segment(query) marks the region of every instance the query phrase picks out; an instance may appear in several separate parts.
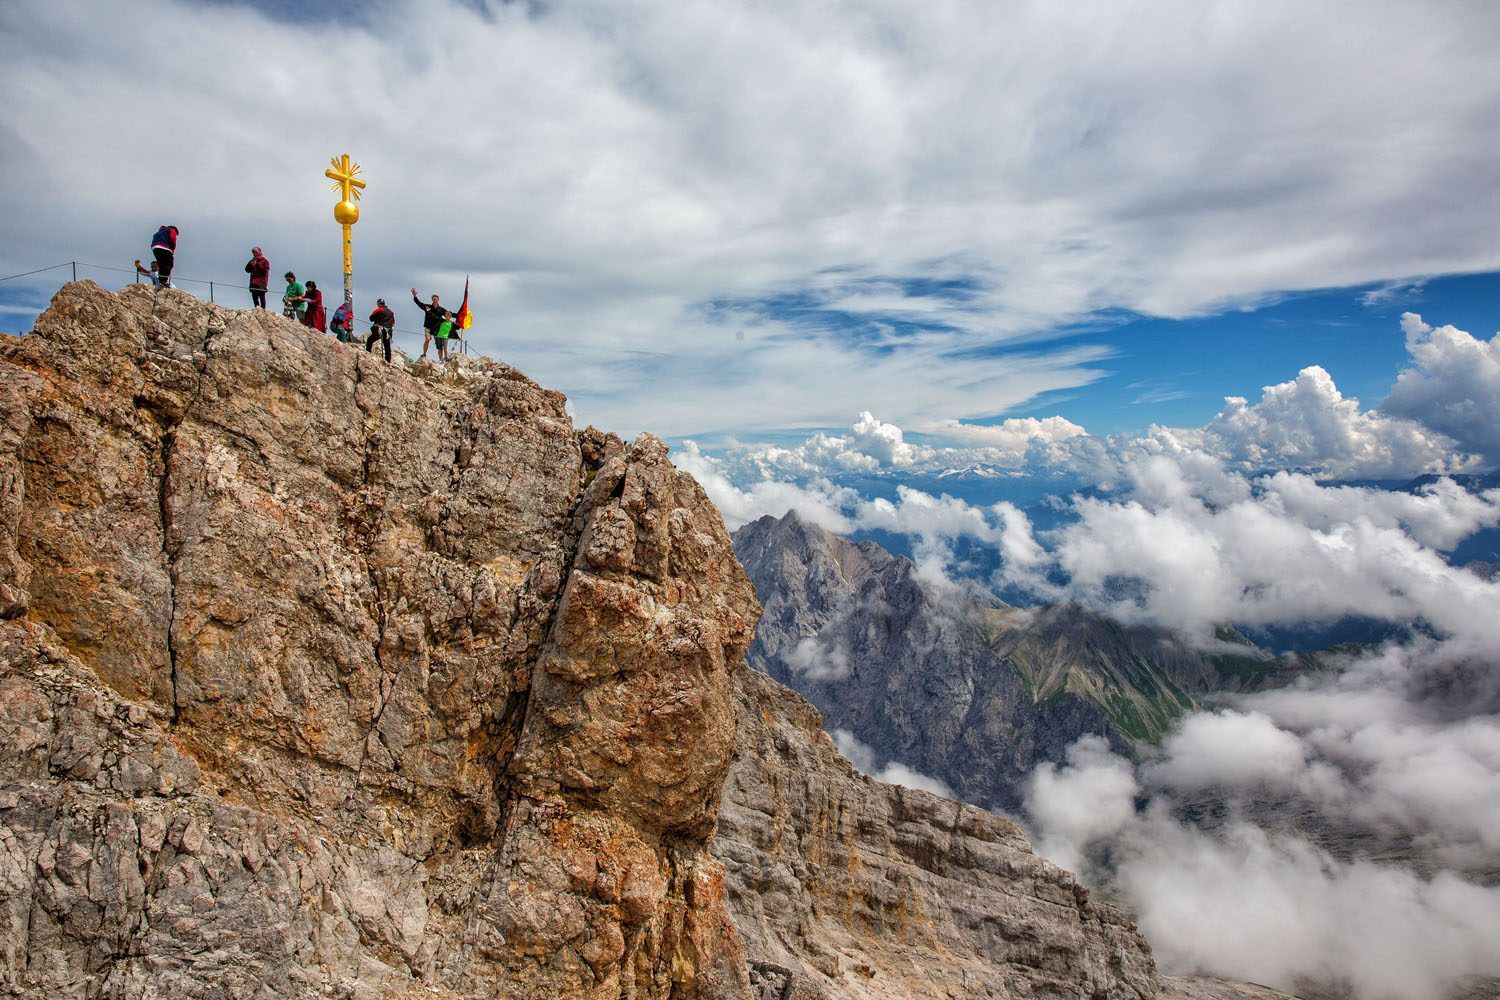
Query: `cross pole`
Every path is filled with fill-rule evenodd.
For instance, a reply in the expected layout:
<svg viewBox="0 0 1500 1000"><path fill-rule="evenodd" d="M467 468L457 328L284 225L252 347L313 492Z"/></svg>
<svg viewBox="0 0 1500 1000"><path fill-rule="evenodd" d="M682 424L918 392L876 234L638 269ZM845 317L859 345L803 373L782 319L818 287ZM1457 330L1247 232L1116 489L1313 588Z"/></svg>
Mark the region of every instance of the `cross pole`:
<svg viewBox="0 0 1500 1000"><path fill-rule="evenodd" d="M358 221L359 213L357 203L366 184L358 178L360 167L346 154L330 159L330 169L325 170L325 176L334 182L333 189L342 196L334 211L335 220L341 224L343 233L344 278L344 300L352 306L353 300L352 269L352 225Z"/></svg>

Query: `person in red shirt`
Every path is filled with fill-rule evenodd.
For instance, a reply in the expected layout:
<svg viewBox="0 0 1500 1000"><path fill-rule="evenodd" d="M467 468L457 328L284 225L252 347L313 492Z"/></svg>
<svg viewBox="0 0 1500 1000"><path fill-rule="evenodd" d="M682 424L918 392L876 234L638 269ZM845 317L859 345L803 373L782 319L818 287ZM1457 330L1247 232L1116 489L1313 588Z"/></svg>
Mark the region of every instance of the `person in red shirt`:
<svg viewBox="0 0 1500 1000"><path fill-rule="evenodd" d="M266 308L266 295L269 284L270 262L263 254L261 248L257 246L252 248L250 261L245 265L245 270L250 276L249 288L252 299L252 307Z"/></svg>
<svg viewBox="0 0 1500 1000"><path fill-rule="evenodd" d="M320 331L326 332L326 314L323 304L322 294L313 280L308 280L305 285L304 293L300 298L307 306L303 319L303 324Z"/></svg>
<svg viewBox="0 0 1500 1000"><path fill-rule="evenodd" d="M372 351L377 339L383 343L385 359L388 364L392 359L391 341L395 320L393 311L387 306L385 300L377 299L376 307L369 316L371 331L365 343L367 352Z"/></svg>

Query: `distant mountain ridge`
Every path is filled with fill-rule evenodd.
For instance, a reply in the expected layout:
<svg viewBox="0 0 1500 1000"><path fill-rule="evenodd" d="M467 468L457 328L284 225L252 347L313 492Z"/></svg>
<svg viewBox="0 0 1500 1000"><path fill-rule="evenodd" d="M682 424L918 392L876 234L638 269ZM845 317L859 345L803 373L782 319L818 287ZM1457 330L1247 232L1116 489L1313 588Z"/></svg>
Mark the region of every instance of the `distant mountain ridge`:
<svg viewBox="0 0 1500 1000"><path fill-rule="evenodd" d="M1159 740L1181 716L1211 692L1255 689L1278 682L1297 669L1225 628L1219 653L1194 649L1166 630L1121 625L1075 605L1011 608L971 584L943 585L921 579L915 564L868 541L852 542L789 513L781 518L764 517L734 532L734 547L765 610L746 662L805 695L826 717L829 728L846 730L884 761L896 761L941 780L967 801L1008 810L1019 807L1023 781L1039 762L1061 760L1068 746L1083 734L1099 734L1124 753Z"/></svg>

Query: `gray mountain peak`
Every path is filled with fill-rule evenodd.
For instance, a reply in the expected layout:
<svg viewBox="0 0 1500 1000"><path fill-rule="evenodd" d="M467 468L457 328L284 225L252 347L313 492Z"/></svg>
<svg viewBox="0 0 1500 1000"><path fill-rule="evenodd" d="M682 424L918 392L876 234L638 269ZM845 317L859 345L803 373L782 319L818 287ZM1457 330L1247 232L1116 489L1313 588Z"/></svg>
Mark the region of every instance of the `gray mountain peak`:
<svg viewBox="0 0 1500 1000"><path fill-rule="evenodd" d="M1061 760L1068 745L1084 734L1100 734L1120 751L1133 752L1159 739L1178 717L1209 692L1259 685L1285 668L1279 661L1226 629L1220 650L1205 653L1164 630L1118 624L1076 605L1010 608L972 584L946 584L925 579L911 560L893 555L868 540L855 543L790 513L781 518L764 517L737 530L733 543L765 610L747 662L807 696L825 714L830 730L844 730L872 749L879 763L896 761L939 779L968 801L1009 811L1019 806L1022 783L1038 762Z"/></svg>

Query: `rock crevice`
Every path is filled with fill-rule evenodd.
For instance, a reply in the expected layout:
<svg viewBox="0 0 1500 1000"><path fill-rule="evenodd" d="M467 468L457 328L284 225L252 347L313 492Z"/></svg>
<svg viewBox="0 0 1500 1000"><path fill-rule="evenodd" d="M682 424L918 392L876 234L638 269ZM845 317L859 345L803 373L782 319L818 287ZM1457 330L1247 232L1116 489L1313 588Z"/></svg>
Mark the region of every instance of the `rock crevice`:
<svg viewBox="0 0 1500 1000"><path fill-rule="evenodd" d="M0 804L0 917L8 943L0 974L14 992L71 996L374 995L741 998L749 995L739 943L723 903L721 870L707 852L732 739L730 678L759 613L715 510L652 438L631 444L571 426L561 399L500 364L461 362L445 371L386 364L267 313L230 313L169 290L109 293L85 281L65 286L30 337L0 343L5 422L0 430Z"/></svg>

